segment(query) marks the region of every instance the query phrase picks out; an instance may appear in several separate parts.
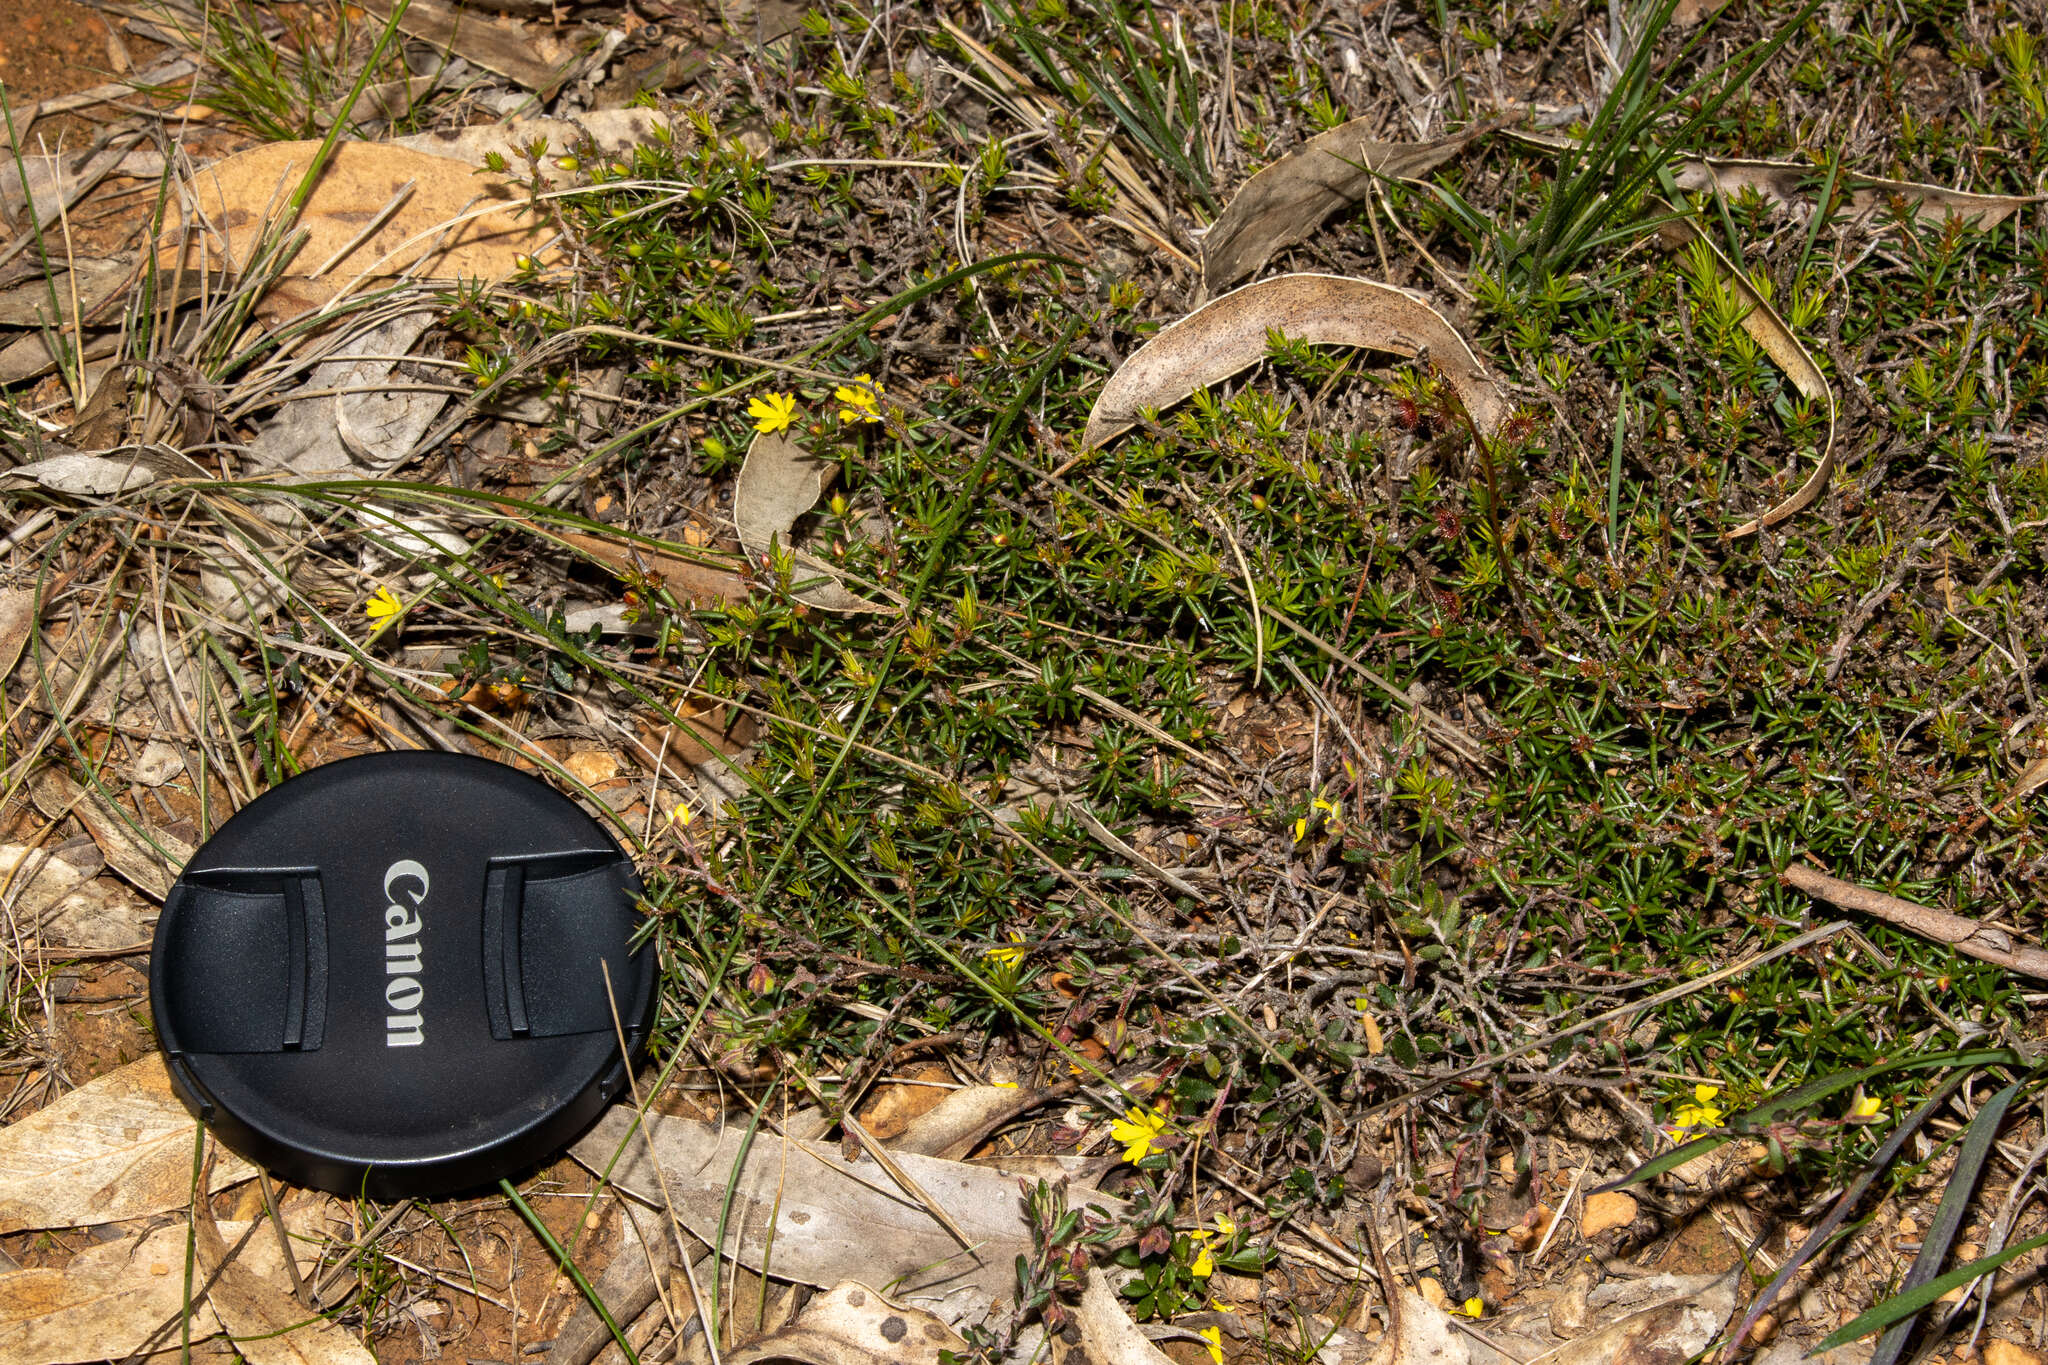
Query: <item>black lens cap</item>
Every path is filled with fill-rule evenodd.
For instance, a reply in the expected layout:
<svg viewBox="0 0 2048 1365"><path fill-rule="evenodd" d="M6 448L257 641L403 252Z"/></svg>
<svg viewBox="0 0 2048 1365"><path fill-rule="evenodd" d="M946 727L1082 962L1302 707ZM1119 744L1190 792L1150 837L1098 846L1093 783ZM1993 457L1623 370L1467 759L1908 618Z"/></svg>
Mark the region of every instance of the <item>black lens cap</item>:
<svg viewBox="0 0 2048 1365"><path fill-rule="evenodd" d="M183 1098L235 1150L300 1185L382 1200L445 1194L480 1186L553 1157L621 1091L653 1025L658 976L653 947L632 948L642 887L626 853L598 822L546 783L489 759L419 751L362 756L305 771L249 803L201 847L167 895L154 939L150 990L157 1034Z"/></svg>

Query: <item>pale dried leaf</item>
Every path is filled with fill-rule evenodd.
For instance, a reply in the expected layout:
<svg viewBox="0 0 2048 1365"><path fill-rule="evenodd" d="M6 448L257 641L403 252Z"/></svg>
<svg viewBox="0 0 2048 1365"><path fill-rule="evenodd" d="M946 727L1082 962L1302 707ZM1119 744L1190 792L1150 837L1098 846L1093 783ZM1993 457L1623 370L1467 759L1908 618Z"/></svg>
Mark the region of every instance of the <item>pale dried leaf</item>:
<svg viewBox="0 0 2048 1365"><path fill-rule="evenodd" d="M793 1323L725 1357L726 1365L762 1365L770 1361L793 1361L808 1365L938 1365L940 1350L964 1353L967 1344L941 1319L917 1307L894 1302L862 1283L841 1283L811 1302Z"/></svg>
<svg viewBox="0 0 2048 1365"><path fill-rule="evenodd" d="M0 591L0 682L11 676L39 619L40 605L38 591L31 587Z"/></svg>
<svg viewBox="0 0 2048 1365"><path fill-rule="evenodd" d="M261 1272L260 1263L238 1254L232 1258L208 1201L200 1200L193 1207L195 1251L199 1269L211 1283L207 1299L249 1365L376 1365L375 1356L354 1336L325 1317L312 1316L298 1303L281 1275L274 1278Z"/></svg>
<svg viewBox="0 0 2048 1365"><path fill-rule="evenodd" d="M0 213L10 218L27 197L34 197L39 218L51 217L60 185L67 191L92 173L121 178L155 178L162 174L167 164L161 150L109 148L61 152L21 150L19 166L13 151L0 158ZM120 99L134 93L128 86L108 86L101 89L121 89ZM23 191L25 169L27 193Z"/></svg>
<svg viewBox="0 0 2048 1365"><path fill-rule="evenodd" d="M33 483L50 490L75 496L109 497L154 485L164 479L170 471L163 460L152 458L155 452L141 447L132 447L118 453L103 455L77 453L52 456L7 470L5 478L9 484Z"/></svg>
<svg viewBox="0 0 2048 1365"><path fill-rule="evenodd" d="M1870 177L1850 173L1843 177L1849 214L1862 215L1897 201L1914 214L1924 211L1954 217L1980 229L1992 228L2023 208L2048 200L2048 195L1984 195L1925 183ZM1752 159L1685 158L1674 166L1674 179L1679 188L1694 191L1715 191L1731 196L1747 188L1766 200L1781 204L1811 204L1820 169L1810 164Z"/></svg>
<svg viewBox="0 0 2048 1365"><path fill-rule="evenodd" d="M1094 1187L1121 1159L1116 1156L1085 1157L1071 1154L1018 1154L967 1158L966 1164L1013 1176L1056 1183L1066 1179L1081 1187Z"/></svg>
<svg viewBox="0 0 2048 1365"><path fill-rule="evenodd" d="M473 8L459 8L445 0L414 0L397 23L400 31L445 52L450 52L537 93L542 100L553 98L577 58L551 63L537 54L515 19L482 13ZM390 0L365 0L365 7L378 21L388 20L394 7Z"/></svg>
<svg viewBox="0 0 2048 1365"><path fill-rule="evenodd" d="M1172 1365L1171 1359L1139 1329L1130 1316L1108 1276L1100 1268L1089 1269L1082 1296L1072 1316L1080 1335L1079 1343L1065 1340L1063 1334L1053 1336L1055 1365Z"/></svg>
<svg viewBox="0 0 2048 1365"><path fill-rule="evenodd" d="M195 1120L175 1094L162 1055L152 1054L97 1078L0 1131L0 1234L35 1228L94 1225L157 1214L186 1206L191 1201ZM255 1172L246 1162L226 1154L216 1163L209 1188L216 1190L252 1177Z"/></svg>
<svg viewBox="0 0 2048 1365"><path fill-rule="evenodd" d="M74 337L68 332L60 339L39 330L21 335L0 349L0 386L10 386L56 370L61 355L65 364L72 363L75 353ZM88 330L82 358L88 362L102 360L114 354L117 344L116 334L107 330ZM52 350L53 341L58 349Z"/></svg>
<svg viewBox="0 0 2048 1365"><path fill-rule="evenodd" d="M1307 273L1276 276L1227 293L1161 331L1124 362L1098 396L1087 423L1082 443L1097 447L1135 424L1142 410L1164 408L1259 363L1267 353L1269 331L1314 344L1357 346L1412 357L1425 354L1453 385L1482 435L1491 435L1508 417L1511 405L1458 330L1432 307L1406 291L1366 279Z"/></svg>
<svg viewBox="0 0 2048 1365"><path fill-rule="evenodd" d="M0 1360L12 1365L49 1365L122 1359L148 1344L178 1346L181 1334L177 1321L183 1310L188 1227L181 1222L142 1234L87 1247L62 1268L20 1270L0 1275ZM213 1311L202 1301L191 1314L190 1337L196 1341L218 1334L221 1327Z"/></svg>
<svg viewBox="0 0 2048 1365"><path fill-rule="evenodd" d="M738 537L751 562L759 563L776 543L791 549L796 557L797 598L823 610L842 613L887 611L888 607L852 593L832 575L830 567L791 546L790 533L797 520L811 510L837 477L837 463L813 457L782 434L762 432L753 439L734 488L733 516ZM823 575L823 581L805 582Z"/></svg>
<svg viewBox="0 0 2048 1365"><path fill-rule="evenodd" d="M775 1276L824 1288L861 1276L891 1284L901 1299L933 1310L952 1323L1015 1295L1015 1257L1033 1252L1015 1177L974 1166L905 1153L894 1159L967 1235L973 1250L968 1252L870 1158L846 1163L832 1147L794 1142L761 1131L739 1162L744 1130L739 1124L720 1128L673 1116L650 1116L648 1122L675 1211L687 1229L708 1244L714 1242L731 1181L732 1205L723 1252L760 1271L773 1215L772 1266ZM638 1133L627 1141L633 1110L615 1107L573 1150L578 1160L598 1170L624 1149L611 1173L616 1185L643 1198L659 1199L646 1143ZM1113 1215L1122 1203L1091 1191L1070 1191L1072 1205L1093 1204Z"/></svg>
<svg viewBox="0 0 2048 1365"><path fill-rule="evenodd" d="M1689 220L1671 217L1658 230L1665 242L1680 250L1696 242L1709 251L1723 278L1751 306L1740 324L1781 369L1796 389L1809 400L1824 406L1826 419L1824 436L1813 467L1803 484L1763 514L1723 534L1728 539L1745 536L1784 521L1812 503L1825 485L1834 466L1837 405L1832 389L1816 362L1785 321L1755 289L1745 274L1733 266L1706 235Z"/></svg>
<svg viewBox="0 0 2048 1365"><path fill-rule="evenodd" d="M248 450L259 465L302 475L380 471L408 453L446 404L445 394L389 388L388 382L399 358L408 354L435 319L435 309L424 308L392 317L336 347L328 359L313 367L298 392L308 396L290 395L260 427Z"/></svg>
<svg viewBox="0 0 2048 1365"><path fill-rule="evenodd" d="M124 766L125 773L133 782L150 787L161 786L183 771L185 766L183 755L174 745L159 739L149 739L139 754Z"/></svg>
<svg viewBox="0 0 2048 1365"><path fill-rule="evenodd" d="M73 295L76 291L78 310L89 319L95 318L101 305L125 291L137 263L134 254L123 253L105 258L75 258L68 262L52 261L50 276L39 274L0 290L0 326L33 327L53 323L66 326L73 320Z"/></svg>
<svg viewBox="0 0 2048 1365"><path fill-rule="evenodd" d="M577 173L564 170L555 164L559 154L570 152L589 142L600 157L620 159L670 125L667 116L645 108L596 109L566 118L526 118L411 135L387 140L391 144L480 166L492 152L505 157L509 167L522 174L526 171L525 149L538 142L548 150L535 169L548 185L571 183Z"/></svg>
<svg viewBox="0 0 2048 1365"><path fill-rule="evenodd" d="M1874 1353L1875 1339L1869 1338L1819 1353L1809 1354L1808 1344L1789 1337L1782 1337L1755 1357L1755 1365L1866 1365Z"/></svg>
<svg viewBox="0 0 2048 1365"><path fill-rule="evenodd" d="M69 950L103 952L121 949L148 952L153 938L156 910L119 881L103 878L89 881L63 897L38 918L43 944Z"/></svg>
<svg viewBox="0 0 2048 1365"><path fill-rule="evenodd" d="M1735 1307L1735 1275L1680 1276L1666 1274L1620 1284L1603 1285L1589 1296L1595 1320L1608 1324L1588 1335L1557 1347L1532 1360L1528 1365L1637 1365L1651 1361L1683 1361L1697 1356L1717 1337Z"/></svg>
<svg viewBox="0 0 2048 1365"><path fill-rule="evenodd" d="M30 792L36 807L51 820L74 814L85 827L114 871L160 902L195 850L189 843L165 831L148 827L133 813L119 809L98 791L84 786L62 773L48 768L31 779Z"/></svg>
<svg viewBox="0 0 2048 1365"><path fill-rule="evenodd" d="M1312 235L1333 214L1364 197L1377 177L1420 178L1462 151L1469 142L1490 129L1483 125L1427 142L1379 141L1370 136L1377 118L1361 118L1315 136L1246 180L1202 241L1204 285L1211 294L1229 288L1257 272L1275 253Z"/></svg>
<svg viewBox="0 0 2048 1365"><path fill-rule="evenodd" d="M499 280L513 273L517 257L538 251L545 234L542 222L527 205L525 193L507 178L446 158L379 143L341 142L295 222L309 236L286 267L301 302L329 297L361 276L379 280L405 274L424 281ZM205 223L181 242L177 231L167 231L158 248L158 267L199 268L202 249L215 270L242 271L312 163L320 143L307 141L263 145L236 154L196 172L189 188ZM375 230L357 240L381 213ZM384 209L403 194L397 207L386 215Z"/></svg>
<svg viewBox="0 0 2048 1365"><path fill-rule="evenodd" d="M572 548L630 582L644 578L656 579L681 602L702 605L744 600L749 590L745 581L738 576L682 556L635 543L624 543L581 533L547 530L545 536Z"/></svg>
<svg viewBox="0 0 2048 1365"><path fill-rule="evenodd" d="M936 1105L908 1121L903 1130L890 1144L891 1150L939 1157L956 1143L981 1131L985 1125L1005 1113L1014 1111L1022 1093L1016 1087L970 1086L948 1092Z"/></svg>
<svg viewBox="0 0 2048 1365"><path fill-rule="evenodd" d="M103 861L70 850L31 845L9 844L0 846L0 889L16 934L28 938L31 924L96 874Z"/></svg>
<svg viewBox="0 0 2048 1365"><path fill-rule="evenodd" d="M1473 1358L1470 1339L1460 1332L1445 1313L1404 1284L1397 1288L1400 1307L1399 1355L1395 1356L1395 1341L1391 1332L1384 1336L1380 1345L1367 1359L1367 1365L1469 1365Z"/></svg>

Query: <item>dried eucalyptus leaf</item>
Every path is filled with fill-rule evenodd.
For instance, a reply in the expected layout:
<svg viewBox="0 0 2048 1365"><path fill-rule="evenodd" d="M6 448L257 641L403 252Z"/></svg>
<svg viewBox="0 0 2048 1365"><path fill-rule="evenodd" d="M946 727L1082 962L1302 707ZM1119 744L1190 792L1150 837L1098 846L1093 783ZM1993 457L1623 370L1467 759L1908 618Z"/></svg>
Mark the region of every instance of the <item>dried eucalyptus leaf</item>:
<svg viewBox="0 0 2048 1365"><path fill-rule="evenodd" d="M1715 1340L1735 1308L1735 1276L1686 1276L1666 1274L1620 1286L1604 1285L1591 1296L1598 1318L1609 1325L1539 1356L1528 1365L1630 1365L1653 1360L1684 1360L1696 1357ZM1626 1296L1601 1301L1603 1290Z"/></svg>
<svg viewBox="0 0 2048 1365"><path fill-rule="evenodd" d="M827 574L825 581L808 583L794 594L805 603L831 612L886 612L889 607L852 593L833 576L831 567L790 545L790 533L797 520L812 509L837 476L837 464L813 457L781 434L763 432L753 439L735 485L733 514L739 541L751 560L757 563L778 543L795 551L800 581Z"/></svg>
<svg viewBox="0 0 2048 1365"><path fill-rule="evenodd" d="M576 173L555 166L554 155L580 148L587 140L603 158L622 158L669 126L669 119L657 111L643 108L598 109L564 118L526 118L411 135L387 140L390 144L478 166L490 154L502 155L513 169L524 173L526 148L538 142L550 150L535 167L544 182L553 185L572 183Z"/></svg>
<svg viewBox="0 0 2048 1365"><path fill-rule="evenodd" d="M163 1056L154 1053L91 1081L39 1111L0 1130L0 1232L111 1223L186 1207L191 1201L195 1120L174 1093ZM208 1188L217 1190L254 1176L253 1167L226 1153L214 1166Z"/></svg>
<svg viewBox="0 0 2048 1365"><path fill-rule="evenodd" d="M1772 306L1757 292L1744 273L1733 266L1706 235L1688 220L1673 217L1660 226L1659 235L1676 250L1699 244L1710 254L1724 279L1751 306L1740 324L1772 359L1802 396L1825 407L1826 427L1813 469L1797 489L1759 516L1723 534L1726 539L1740 538L1784 521L1812 503L1826 484L1834 466L1837 406L1833 390L1815 360Z"/></svg>
<svg viewBox="0 0 2048 1365"><path fill-rule="evenodd" d="M0 1359L19 1365L53 1365L124 1358L141 1347L184 1310L187 1227L180 1223L87 1247L62 1268L31 1268L0 1275ZM217 1334L221 1328L212 1310L203 1302L193 1306L188 1335L195 1343ZM175 1330L167 1340L175 1348L181 1335Z"/></svg>
<svg viewBox="0 0 2048 1365"><path fill-rule="evenodd" d="M1202 241L1204 287L1212 293L1229 288L1258 271L1275 253L1312 235L1330 216L1365 196L1376 177L1420 178L1462 151L1469 142L1491 129L1486 124L1425 142L1379 141L1370 136L1375 119L1352 120L1311 139L1247 179Z"/></svg>
<svg viewBox="0 0 2048 1365"><path fill-rule="evenodd" d="M1509 401L1457 329L1437 311L1412 294L1378 282L1350 277L1302 273L1273 277L1227 293L1161 331L1125 361L1107 383L1089 415L1083 444L1098 447L1135 424L1142 410L1163 408L1255 365L1267 354L1269 332L1317 344L1357 346L1412 357L1426 355L1453 385L1482 435L1492 435L1511 413Z"/></svg>
<svg viewBox="0 0 2048 1365"><path fill-rule="evenodd" d="M2025 207L2048 200L2043 195L1991 195L1968 192L1925 183L1848 174L1843 177L1848 212L1859 216L1896 200L1914 212L1937 211L1983 229L1991 228ZM1752 159L1687 158L1674 166L1674 179L1679 188L1691 191L1716 191L1728 196L1749 189L1768 201L1781 204L1809 204L1813 200L1819 172L1812 164Z"/></svg>
<svg viewBox="0 0 2048 1365"><path fill-rule="evenodd" d="M158 451L144 447L132 447L106 454L70 453L50 456L5 472L9 483L32 482L51 491L86 497L109 497L142 489L184 472L197 472L181 461L166 461Z"/></svg>
<svg viewBox="0 0 2048 1365"><path fill-rule="evenodd" d="M381 143L338 143L294 225L307 236L286 267L297 301L318 303L362 276L380 280L408 273L418 280L500 280L514 273L518 258L540 250L546 227L510 178L478 170L466 162ZM304 141L262 145L233 155L196 172L189 188L204 221L200 230L169 229L157 248L158 268L197 269L203 260L234 273L245 269L319 151L320 143Z"/></svg>
<svg viewBox="0 0 2048 1365"><path fill-rule="evenodd" d="M719 1127L674 1116L647 1115L645 1135L633 1131L635 1112L624 1106L613 1108L571 1152L592 1169L610 1168L614 1183L638 1197L660 1201L653 1147L674 1209L685 1228L709 1244L725 1227L723 1253L756 1270L768 1259L776 1276L825 1288L862 1276L890 1283L899 1297L956 1323L987 1311L994 1302L1014 1295L1016 1256L1032 1254L1033 1242L1014 1176L976 1166L904 1153L892 1159L971 1239L966 1249L874 1160L844 1161L836 1149L757 1132L749 1144L741 1125ZM1072 1206L1093 1205L1113 1216L1126 1206L1107 1195L1079 1189L1068 1192Z"/></svg>
<svg viewBox="0 0 2048 1365"><path fill-rule="evenodd" d="M808 1365L939 1365L941 1350L964 1354L967 1344L945 1322L927 1311L892 1301L866 1285L847 1281L812 1301L793 1323L725 1357L726 1365L764 1365L772 1361L790 1361Z"/></svg>

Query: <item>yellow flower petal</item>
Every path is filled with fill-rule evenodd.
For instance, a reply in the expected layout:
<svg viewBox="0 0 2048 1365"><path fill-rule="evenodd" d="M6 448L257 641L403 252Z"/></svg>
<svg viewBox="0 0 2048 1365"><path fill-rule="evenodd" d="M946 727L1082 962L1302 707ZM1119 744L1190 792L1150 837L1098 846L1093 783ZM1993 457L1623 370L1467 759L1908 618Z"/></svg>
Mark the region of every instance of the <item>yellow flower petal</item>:
<svg viewBox="0 0 2048 1365"><path fill-rule="evenodd" d="M1125 1146L1125 1161L1134 1163L1149 1155L1154 1143L1166 1128L1167 1119L1163 1106L1150 1110L1135 1106L1128 1110L1124 1118L1113 1123L1111 1133L1113 1140Z"/></svg>
<svg viewBox="0 0 2048 1365"><path fill-rule="evenodd" d="M1215 1266L1213 1257L1208 1246L1203 1244L1190 1268L1191 1275L1197 1278L1208 1278L1214 1274Z"/></svg>
<svg viewBox="0 0 2048 1365"><path fill-rule="evenodd" d="M755 419L754 426L756 431L766 434L785 430L795 421L796 402L792 393L772 392L749 400L747 412Z"/></svg>
<svg viewBox="0 0 2048 1365"><path fill-rule="evenodd" d="M880 422L879 403L880 386L875 383L870 375L864 373L855 377L852 383L835 387L833 398L843 405L838 414L840 421L850 423Z"/></svg>
<svg viewBox="0 0 2048 1365"><path fill-rule="evenodd" d="M404 605L396 595L387 587L380 587L364 605L365 614L373 621L381 622L399 614L404 610Z"/></svg>
<svg viewBox="0 0 2048 1365"><path fill-rule="evenodd" d="M1223 1365L1223 1353L1221 1343L1221 1328L1213 1325L1200 1330L1198 1334L1205 1340L1213 1365Z"/></svg>
<svg viewBox="0 0 2048 1365"><path fill-rule="evenodd" d="M1700 1106L1706 1106L1721 1093L1721 1086L1705 1083L1697 1083L1694 1088L1694 1099Z"/></svg>
<svg viewBox="0 0 2048 1365"><path fill-rule="evenodd" d="M1461 1306L1461 1310L1465 1316L1476 1319L1483 1315L1484 1305L1482 1298L1477 1297L1470 1297Z"/></svg>
<svg viewBox="0 0 2048 1365"><path fill-rule="evenodd" d="M1006 966L1013 966L1021 962L1028 954L1029 949L1023 946L990 948L982 953L983 960L993 961ZM1022 931L1010 930L1007 936L1011 944L1024 945L1027 941Z"/></svg>

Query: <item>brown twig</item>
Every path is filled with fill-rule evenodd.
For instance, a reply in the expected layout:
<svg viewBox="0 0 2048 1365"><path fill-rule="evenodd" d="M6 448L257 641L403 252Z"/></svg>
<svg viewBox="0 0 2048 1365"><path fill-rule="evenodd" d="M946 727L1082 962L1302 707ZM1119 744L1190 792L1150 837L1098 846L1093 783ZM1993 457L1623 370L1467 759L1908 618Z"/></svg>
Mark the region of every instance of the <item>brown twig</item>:
<svg viewBox="0 0 2048 1365"><path fill-rule="evenodd" d="M1840 880L1801 863L1786 867L1783 879L1795 888L1840 907L1868 914L1917 936L1952 945L1961 953L2035 978L2048 979L2048 951L2016 944L2009 934L1964 916L1925 906Z"/></svg>

